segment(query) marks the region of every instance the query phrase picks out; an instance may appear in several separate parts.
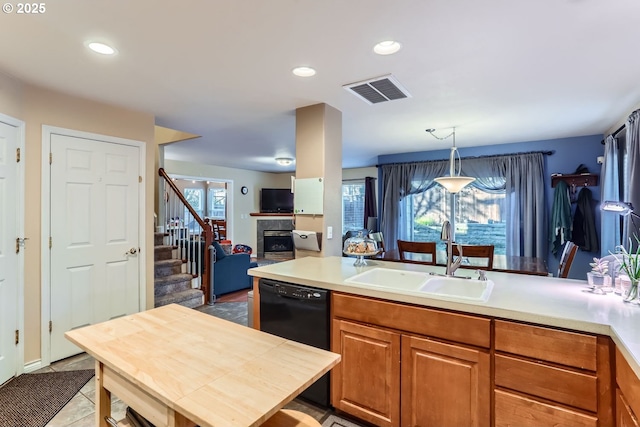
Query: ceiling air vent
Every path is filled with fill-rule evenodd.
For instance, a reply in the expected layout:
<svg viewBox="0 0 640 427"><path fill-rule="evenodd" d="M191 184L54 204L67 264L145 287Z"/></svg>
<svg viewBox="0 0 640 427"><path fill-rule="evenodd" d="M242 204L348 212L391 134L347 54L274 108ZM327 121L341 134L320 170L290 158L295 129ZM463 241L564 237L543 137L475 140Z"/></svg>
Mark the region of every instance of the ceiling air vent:
<svg viewBox="0 0 640 427"><path fill-rule="evenodd" d="M342 86L347 90L359 97L369 104L373 104L398 99L406 98L412 96L400 84L394 76L390 74L388 75L349 84Z"/></svg>

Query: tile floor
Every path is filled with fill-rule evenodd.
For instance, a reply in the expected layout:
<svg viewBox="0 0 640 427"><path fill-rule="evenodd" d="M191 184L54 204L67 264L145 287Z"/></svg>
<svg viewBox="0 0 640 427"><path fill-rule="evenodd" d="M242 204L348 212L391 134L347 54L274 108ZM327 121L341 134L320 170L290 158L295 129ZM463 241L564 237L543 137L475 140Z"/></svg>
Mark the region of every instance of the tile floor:
<svg viewBox="0 0 640 427"><path fill-rule="evenodd" d="M54 418L48 423L46 427L95 427L95 380L90 380ZM203 306L196 309L200 311L246 325L246 304L232 303L217 303L213 306ZM84 353L54 363L36 372L45 372L87 369L94 369L94 358ZM334 412L325 408L321 408L299 399L297 399L289 403L286 407L305 412L321 422ZM114 396L112 402L112 417L118 420L123 419L125 415L126 405Z"/></svg>

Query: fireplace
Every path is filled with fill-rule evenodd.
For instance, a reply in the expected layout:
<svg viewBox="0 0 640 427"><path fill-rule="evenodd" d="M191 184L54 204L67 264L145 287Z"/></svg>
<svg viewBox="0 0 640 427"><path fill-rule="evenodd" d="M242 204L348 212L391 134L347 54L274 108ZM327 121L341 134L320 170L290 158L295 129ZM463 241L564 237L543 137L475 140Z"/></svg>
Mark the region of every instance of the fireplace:
<svg viewBox="0 0 640 427"><path fill-rule="evenodd" d="M263 233L263 240L264 258L272 259L293 258L293 242L291 234L291 231L283 230L265 230Z"/></svg>
<svg viewBox="0 0 640 427"><path fill-rule="evenodd" d="M272 219L267 220L257 220L257 254L258 258L278 259L294 259L293 240L291 234L293 227L291 219Z"/></svg>

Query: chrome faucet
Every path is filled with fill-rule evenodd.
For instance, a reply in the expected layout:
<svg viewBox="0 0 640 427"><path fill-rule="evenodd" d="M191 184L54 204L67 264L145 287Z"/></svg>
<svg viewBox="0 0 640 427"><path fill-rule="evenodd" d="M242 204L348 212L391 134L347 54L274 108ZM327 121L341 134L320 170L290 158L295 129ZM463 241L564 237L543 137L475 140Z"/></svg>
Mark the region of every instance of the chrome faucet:
<svg viewBox="0 0 640 427"><path fill-rule="evenodd" d="M441 236L441 240L446 240L447 244L447 257L446 272L446 276L453 276L458 267L461 265L462 259L462 248L460 244L456 244L458 249L458 253L459 255L455 262L453 260L452 245L453 245L451 229L451 225L449 221L445 221L442 226Z"/></svg>

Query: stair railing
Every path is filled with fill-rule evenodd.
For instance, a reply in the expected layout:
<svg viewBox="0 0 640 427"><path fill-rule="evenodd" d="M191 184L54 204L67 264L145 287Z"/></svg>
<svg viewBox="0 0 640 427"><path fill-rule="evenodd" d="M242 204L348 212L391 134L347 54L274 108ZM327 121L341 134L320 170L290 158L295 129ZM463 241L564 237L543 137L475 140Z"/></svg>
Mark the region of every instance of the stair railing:
<svg viewBox="0 0 640 427"><path fill-rule="evenodd" d="M164 231L169 235L171 245L178 249L179 256L186 265L187 273L191 274L193 278L197 278L198 286L204 293L205 303L210 299L210 275L212 271L208 249L213 243L213 230L209 219L202 219L187 200L163 168L159 168L159 175L164 181L163 198L160 209L164 208Z"/></svg>

